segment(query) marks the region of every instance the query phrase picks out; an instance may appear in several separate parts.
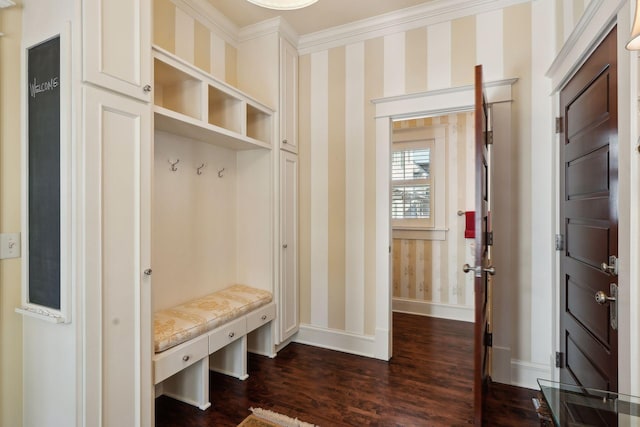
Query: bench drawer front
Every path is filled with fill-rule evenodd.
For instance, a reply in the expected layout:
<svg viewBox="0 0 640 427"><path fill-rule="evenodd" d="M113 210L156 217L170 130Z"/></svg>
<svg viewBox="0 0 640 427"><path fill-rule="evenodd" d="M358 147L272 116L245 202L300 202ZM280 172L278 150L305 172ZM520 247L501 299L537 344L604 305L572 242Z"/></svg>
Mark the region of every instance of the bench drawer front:
<svg viewBox="0 0 640 427"><path fill-rule="evenodd" d="M179 346L158 354L154 358L154 383L157 384L185 368L197 362L208 355L208 342L207 337L203 335Z"/></svg>
<svg viewBox="0 0 640 427"><path fill-rule="evenodd" d="M276 306L273 302L267 305L256 310L257 311L252 312L247 315L247 332L250 332L269 322L275 318L276 314Z"/></svg>
<svg viewBox="0 0 640 427"><path fill-rule="evenodd" d="M232 342L246 335L246 321L245 317L241 317L227 324L223 325L208 334L209 342L209 349L208 347L209 354L213 353Z"/></svg>

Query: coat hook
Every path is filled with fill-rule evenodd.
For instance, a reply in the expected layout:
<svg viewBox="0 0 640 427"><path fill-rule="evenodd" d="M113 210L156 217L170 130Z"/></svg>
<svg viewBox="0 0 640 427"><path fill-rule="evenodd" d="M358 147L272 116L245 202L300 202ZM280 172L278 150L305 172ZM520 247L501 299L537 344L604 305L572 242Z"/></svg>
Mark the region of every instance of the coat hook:
<svg viewBox="0 0 640 427"><path fill-rule="evenodd" d="M202 165L196 168L197 169L197 173L198 175L202 175L202 173L201 169L202 169L206 166L203 162L203 164L200 164Z"/></svg>
<svg viewBox="0 0 640 427"><path fill-rule="evenodd" d="M169 158L168 162L171 166L171 171L175 172L176 171L177 171L176 165L178 164L180 160L178 159L174 162L172 162Z"/></svg>
<svg viewBox="0 0 640 427"><path fill-rule="evenodd" d="M221 178L224 176L223 173L225 170L225 168L223 168L219 170L218 173L218 177Z"/></svg>

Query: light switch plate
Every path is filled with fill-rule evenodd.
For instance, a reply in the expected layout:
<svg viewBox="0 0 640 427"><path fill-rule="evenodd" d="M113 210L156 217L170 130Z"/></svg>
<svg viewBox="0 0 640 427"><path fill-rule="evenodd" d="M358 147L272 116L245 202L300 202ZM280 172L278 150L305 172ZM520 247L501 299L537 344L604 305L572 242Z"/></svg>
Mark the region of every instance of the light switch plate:
<svg viewBox="0 0 640 427"><path fill-rule="evenodd" d="M0 259L18 258L21 254L21 244L20 233L0 233Z"/></svg>

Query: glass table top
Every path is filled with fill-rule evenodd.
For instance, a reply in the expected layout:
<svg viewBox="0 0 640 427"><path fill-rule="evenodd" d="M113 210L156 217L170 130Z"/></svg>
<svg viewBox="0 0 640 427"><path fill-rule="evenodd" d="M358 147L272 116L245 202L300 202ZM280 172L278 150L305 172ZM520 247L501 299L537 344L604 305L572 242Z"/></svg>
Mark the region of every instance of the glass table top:
<svg viewBox="0 0 640 427"><path fill-rule="evenodd" d="M556 425L560 427L596 426L611 427L640 427L640 397L581 387L541 379L537 379L539 386Z"/></svg>

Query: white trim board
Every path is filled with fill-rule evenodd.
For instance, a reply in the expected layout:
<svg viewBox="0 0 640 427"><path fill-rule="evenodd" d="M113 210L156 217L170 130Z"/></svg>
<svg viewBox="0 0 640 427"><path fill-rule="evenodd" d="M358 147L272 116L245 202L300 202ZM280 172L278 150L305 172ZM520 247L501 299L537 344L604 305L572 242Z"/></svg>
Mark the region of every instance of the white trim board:
<svg viewBox="0 0 640 427"><path fill-rule="evenodd" d="M300 36L298 47L300 55L307 54L374 38L461 18L507 7L528 1L529 0L436 0L416 6L407 8L370 18Z"/></svg>
<svg viewBox="0 0 640 427"><path fill-rule="evenodd" d="M374 336L352 334L347 332L325 328L321 328L306 324L301 324L298 332L294 337L292 341L297 343L309 345L313 346L372 358L376 357L376 340Z"/></svg>
<svg viewBox="0 0 640 427"><path fill-rule="evenodd" d="M412 300L403 298L393 298L392 307L392 311L397 312L446 319L474 323L474 306L465 306L437 303L425 301Z"/></svg>

